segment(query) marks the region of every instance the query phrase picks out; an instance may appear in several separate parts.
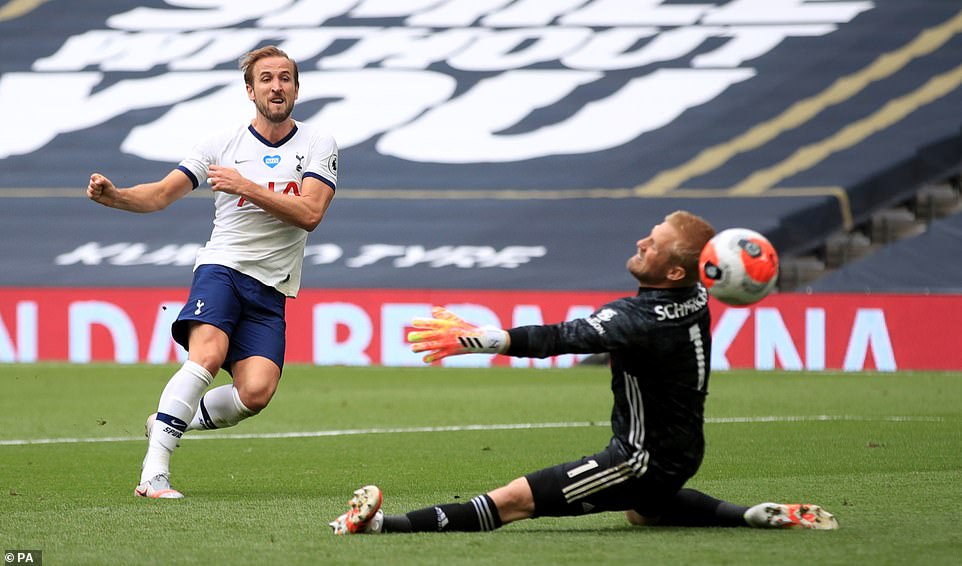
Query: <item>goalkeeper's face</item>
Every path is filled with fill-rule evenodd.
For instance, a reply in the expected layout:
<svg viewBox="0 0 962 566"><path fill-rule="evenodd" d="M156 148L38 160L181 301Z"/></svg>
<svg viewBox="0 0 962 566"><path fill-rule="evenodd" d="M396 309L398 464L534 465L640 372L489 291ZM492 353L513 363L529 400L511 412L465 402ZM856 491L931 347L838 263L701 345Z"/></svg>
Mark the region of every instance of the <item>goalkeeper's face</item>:
<svg viewBox="0 0 962 566"><path fill-rule="evenodd" d="M677 285L678 271L681 270L683 278L684 270L678 265L677 256L673 252L675 243L680 236L678 230L666 221L655 226L647 237L636 241L637 253L629 258L626 265L627 269L639 282L642 286L655 287L671 287Z"/></svg>

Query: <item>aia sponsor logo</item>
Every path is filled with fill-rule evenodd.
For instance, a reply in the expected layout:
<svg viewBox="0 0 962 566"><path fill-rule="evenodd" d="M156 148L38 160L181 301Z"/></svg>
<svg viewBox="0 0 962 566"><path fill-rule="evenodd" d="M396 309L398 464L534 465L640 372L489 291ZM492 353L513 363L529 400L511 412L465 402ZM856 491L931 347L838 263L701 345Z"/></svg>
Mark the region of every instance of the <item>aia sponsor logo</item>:
<svg viewBox="0 0 962 566"><path fill-rule="evenodd" d="M295 196L301 196L300 190L300 186L297 182L291 181L286 183L285 187L280 191L284 194L292 194ZM273 192L278 192L277 187L280 184L273 181L268 183L267 189ZM246 203L245 197L240 197L237 206L240 207Z"/></svg>

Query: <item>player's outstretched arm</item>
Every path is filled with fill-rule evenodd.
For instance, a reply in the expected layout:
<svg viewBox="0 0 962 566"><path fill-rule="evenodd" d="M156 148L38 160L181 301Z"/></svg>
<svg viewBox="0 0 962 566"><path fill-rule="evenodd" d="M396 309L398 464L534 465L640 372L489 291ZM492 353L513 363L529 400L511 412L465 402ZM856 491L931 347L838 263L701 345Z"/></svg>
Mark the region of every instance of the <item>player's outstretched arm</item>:
<svg viewBox="0 0 962 566"><path fill-rule="evenodd" d="M119 189L106 177L99 173L93 173L90 178L87 189L87 197L102 205L127 211L143 213L161 210L190 192L193 186L189 178L182 171L174 170L162 180L155 182L141 184L125 189Z"/></svg>
<svg viewBox="0 0 962 566"><path fill-rule="evenodd" d="M494 354L506 352L511 343L507 331L491 326L476 327L441 307L433 307L432 312L433 317L429 319L417 318L412 321L412 325L416 330L408 334L408 341L412 344L411 349L416 353L427 352L423 359L427 363L437 362L448 356L472 353L487 353Z"/></svg>

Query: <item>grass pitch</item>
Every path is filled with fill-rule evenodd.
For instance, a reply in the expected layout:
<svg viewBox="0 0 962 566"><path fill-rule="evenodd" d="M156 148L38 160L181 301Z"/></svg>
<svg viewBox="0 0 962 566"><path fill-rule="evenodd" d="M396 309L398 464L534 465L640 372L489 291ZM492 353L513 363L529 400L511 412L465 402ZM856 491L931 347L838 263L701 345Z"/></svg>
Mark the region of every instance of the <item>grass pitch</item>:
<svg viewBox="0 0 962 566"><path fill-rule="evenodd" d="M628 527L620 513L519 522L495 532L334 537L327 526L357 486L376 482L384 491L388 513L474 497L529 471L596 452L608 443L609 371L598 366L561 370L288 367L273 403L263 414L230 430L189 435L173 458L173 483L188 496L180 501L147 501L132 496L144 450L143 425L174 367L157 366L4 365L0 367L0 541L3 549L41 549L46 564L375 564L628 564L768 564L789 560L817 564L959 564L962 560L962 488L962 374L885 374L715 373L708 404L708 449L702 469L688 485L743 505L768 500L817 502L836 514L842 528L833 532ZM545 428L492 429L465 425L547 424Z"/></svg>

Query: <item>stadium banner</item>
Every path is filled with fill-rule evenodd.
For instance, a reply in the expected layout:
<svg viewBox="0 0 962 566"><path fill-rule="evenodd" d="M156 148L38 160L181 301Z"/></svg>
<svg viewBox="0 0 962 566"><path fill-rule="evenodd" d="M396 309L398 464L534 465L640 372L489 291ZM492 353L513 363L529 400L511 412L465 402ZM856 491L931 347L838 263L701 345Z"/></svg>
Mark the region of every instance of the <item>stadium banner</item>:
<svg viewBox="0 0 962 566"><path fill-rule="evenodd" d="M728 307L713 300L713 348L711 361L712 369L863 370L962 370L962 352L953 333L937 330L951 328L962 315L962 296L806 294L774 294L755 306L743 308ZM443 305L475 324L505 327L549 323L585 317L601 305L624 294L610 292L524 291L350 290L306 289L288 303L287 362L323 365L359 365L420 366L420 358L408 350L405 340L411 318L430 316L431 305ZM183 305L186 290L179 288L108 288L90 289L0 288L0 363L47 361L141 363L168 363L186 359L186 353L170 339L169 327ZM444 360L448 366L570 367L584 356L562 356L544 360L469 355Z"/></svg>

